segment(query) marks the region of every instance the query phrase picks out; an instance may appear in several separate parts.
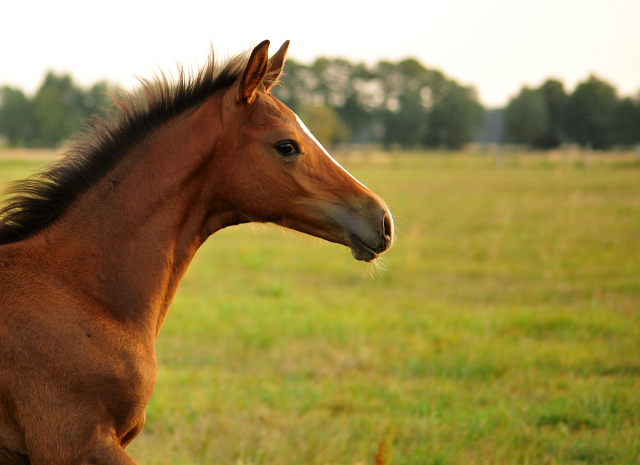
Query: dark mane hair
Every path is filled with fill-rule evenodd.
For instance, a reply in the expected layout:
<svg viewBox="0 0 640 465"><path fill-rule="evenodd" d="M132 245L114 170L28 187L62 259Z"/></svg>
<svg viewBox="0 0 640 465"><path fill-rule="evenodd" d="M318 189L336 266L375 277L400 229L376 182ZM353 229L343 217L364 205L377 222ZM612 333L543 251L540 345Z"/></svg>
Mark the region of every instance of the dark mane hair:
<svg viewBox="0 0 640 465"><path fill-rule="evenodd" d="M88 121L83 132L75 138L70 148L61 159L53 163L44 170L26 179L12 183L8 191L9 197L0 209L0 244L16 242L32 236L41 231L58 219L79 196L87 191L105 176L125 157L129 150L161 125L183 113L199 106L216 91L230 87L239 78L248 60L248 53L240 54L221 66L216 64L213 48L206 64L195 73L186 73L180 65L177 78L173 79L162 72L151 80L140 80L142 87L132 94L122 93L114 97L116 109L103 118L93 118Z"/></svg>

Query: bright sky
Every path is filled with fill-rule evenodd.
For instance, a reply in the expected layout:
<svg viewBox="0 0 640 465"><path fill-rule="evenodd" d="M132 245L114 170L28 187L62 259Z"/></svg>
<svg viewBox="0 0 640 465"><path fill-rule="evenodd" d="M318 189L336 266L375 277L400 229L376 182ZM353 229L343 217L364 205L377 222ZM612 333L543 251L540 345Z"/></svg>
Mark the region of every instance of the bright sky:
<svg viewBox="0 0 640 465"><path fill-rule="evenodd" d="M264 39L271 39L273 53L285 39L291 39L289 56L308 64L319 56L340 57L372 64L381 59L396 61L408 57L416 58L429 68L436 68L463 84L475 86L483 104L490 107L503 106L525 85L537 86L550 77L562 80L569 91L592 73L614 85L621 95L637 95L640 90L640 0L450 0L444 1L382 0L279 0L272 2L249 0L111 1L63 0L33 0L29 1L3 1L0 9L0 85L13 85L31 94L37 89L48 69L69 72L79 84L88 85L100 79L107 79L130 90L136 83L132 76L151 77L159 68L174 70L176 61L192 66L204 63L211 42L222 57L233 55Z"/></svg>

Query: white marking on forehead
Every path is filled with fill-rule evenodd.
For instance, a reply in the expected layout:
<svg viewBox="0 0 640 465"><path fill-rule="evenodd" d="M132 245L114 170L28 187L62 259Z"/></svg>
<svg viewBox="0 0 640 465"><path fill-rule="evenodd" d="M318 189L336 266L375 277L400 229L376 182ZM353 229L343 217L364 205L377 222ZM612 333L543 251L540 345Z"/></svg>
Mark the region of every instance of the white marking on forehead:
<svg viewBox="0 0 640 465"><path fill-rule="evenodd" d="M366 186L352 175L334 159L316 138L297 115L295 115L298 123L304 131L317 145L325 154L328 158L344 172L361 185L366 188Z"/></svg>

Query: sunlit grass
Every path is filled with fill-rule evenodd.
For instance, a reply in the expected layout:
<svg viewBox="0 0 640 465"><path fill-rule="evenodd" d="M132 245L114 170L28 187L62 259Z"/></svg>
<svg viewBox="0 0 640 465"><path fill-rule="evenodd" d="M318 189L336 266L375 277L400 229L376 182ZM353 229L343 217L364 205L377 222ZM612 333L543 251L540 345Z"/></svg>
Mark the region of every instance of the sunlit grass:
<svg viewBox="0 0 640 465"><path fill-rule="evenodd" d="M579 158L505 154L501 169L492 155L394 155L374 157L375 162L349 157L342 164L389 203L400 235L385 259L385 270L380 273L354 263L345 247L285 234L274 228L233 227L215 234L197 254L181 286L158 340L158 379L143 432L127 449L140 464L371 464L382 440L388 438L387 464L640 464L640 164L632 158L594 157L588 170ZM0 183L23 176L43 163L0 161Z"/></svg>

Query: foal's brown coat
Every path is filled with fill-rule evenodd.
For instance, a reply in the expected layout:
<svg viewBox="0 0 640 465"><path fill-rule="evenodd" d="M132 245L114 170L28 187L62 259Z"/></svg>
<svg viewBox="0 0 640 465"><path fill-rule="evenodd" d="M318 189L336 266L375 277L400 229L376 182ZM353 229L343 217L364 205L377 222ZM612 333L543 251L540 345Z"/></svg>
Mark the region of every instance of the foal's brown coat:
<svg viewBox="0 0 640 465"><path fill-rule="evenodd" d="M332 160L294 114L269 93L283 67L288 41L269 61L267 40L256 47L248 60L235 61L215 75L212 64L190 82L181 79L176 90L161 82L146 84L147 97L121 102L123 108L117 124L93 130L64 160L36 179L19 185L0 216L0 464L134 464L123 448L142 430L145 408L152 392L156 375L155 341L180 280L197 249L210 235L224 227L252 221L271 222L350 247L355 258L369 262L392 245L393 223L385 204Z"/></svg>

